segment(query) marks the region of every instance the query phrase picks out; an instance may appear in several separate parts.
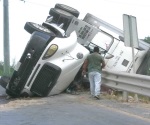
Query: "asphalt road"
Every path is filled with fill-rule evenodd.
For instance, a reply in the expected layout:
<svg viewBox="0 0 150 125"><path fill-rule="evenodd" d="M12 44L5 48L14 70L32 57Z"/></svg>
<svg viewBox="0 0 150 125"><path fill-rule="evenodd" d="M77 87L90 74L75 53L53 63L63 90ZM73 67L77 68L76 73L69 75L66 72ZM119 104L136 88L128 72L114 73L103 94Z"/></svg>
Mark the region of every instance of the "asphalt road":
<svg viewBox="0 0 150 125"><path fill-rule="evenodd" d="M113 99L108 99L103 96L101 100L96 100L90 97L89 93L87 92L83 92L79 94L81 95L72 95L63 93L63 94L58 95L49 97L41 98L22 98L6 100L5 97L1 97L0 100L0 125L85 125L136 125L150 125L150 104L129 103L125 103L117 101Z"/></svg>

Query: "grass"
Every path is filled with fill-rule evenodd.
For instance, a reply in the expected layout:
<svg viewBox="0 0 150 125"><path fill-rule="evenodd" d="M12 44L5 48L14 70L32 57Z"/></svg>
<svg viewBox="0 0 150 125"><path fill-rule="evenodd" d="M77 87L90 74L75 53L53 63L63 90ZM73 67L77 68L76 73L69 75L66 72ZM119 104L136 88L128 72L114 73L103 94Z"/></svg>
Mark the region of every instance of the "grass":
<svg viewBox="0 0 150 125"><path fill-rule="evenodd" d="M110 99L114 99L118 101L123 101L123 94L122 93L124 92L120 91L114 91L110 93L107 93L107 92L102 95L106 97L104 98ZM150 104L150 97L142 95L138 95L138 101L139 103L143 103ZM127 102L137 102L135 98L135 93L132 93L128 92L128 97Z"/></svg>

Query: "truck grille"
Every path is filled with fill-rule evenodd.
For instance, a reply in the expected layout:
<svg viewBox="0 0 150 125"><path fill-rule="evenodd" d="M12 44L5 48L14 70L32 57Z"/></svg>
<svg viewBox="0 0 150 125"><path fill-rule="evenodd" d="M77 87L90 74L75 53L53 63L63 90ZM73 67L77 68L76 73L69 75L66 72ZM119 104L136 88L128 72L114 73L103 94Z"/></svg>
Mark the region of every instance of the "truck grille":
<svg viewBox="0 0 150 125"><path fill-rule="evenodd" d="M30 91L37 95L42 96L47 96L52 89L56 83L59 76L61 72L61 68L60 68L57 66L51 63L46 63L41 69L33 83L33 84Z"/></svg>

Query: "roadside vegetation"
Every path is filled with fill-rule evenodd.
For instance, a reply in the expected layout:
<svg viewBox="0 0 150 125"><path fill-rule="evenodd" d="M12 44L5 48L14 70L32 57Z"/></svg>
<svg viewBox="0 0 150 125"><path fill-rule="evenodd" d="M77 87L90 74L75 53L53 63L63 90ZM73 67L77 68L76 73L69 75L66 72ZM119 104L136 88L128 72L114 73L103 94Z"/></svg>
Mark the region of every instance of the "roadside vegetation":
<svg viewBox="0 0 150 125"><path fill-rule="evenodd" d="M0 76L3 76L4 74L4 62L2 61L0 61ZM11 76L14 70L15 64L15 60L10 67L10 76Z"/></svg>
<svg viewBox="0 0 150 125"><path fill-rule="evenodd" d="M143 39L143 40L148 43L150 44L150 36L146 37Z"/></svg>
<svg viewBox="0 0 150 125"><path fill-rule="evenodd" d="M116 100L122 102L135 103L139 103L150 104L150 97L142 95L138 95L138 100L136 100L135 95L135 93L128 92L127 100L125 100L127 101L123 100L123 91L112 90L110 94L110 91L103 94L104 97L110 100Z"/></svg>

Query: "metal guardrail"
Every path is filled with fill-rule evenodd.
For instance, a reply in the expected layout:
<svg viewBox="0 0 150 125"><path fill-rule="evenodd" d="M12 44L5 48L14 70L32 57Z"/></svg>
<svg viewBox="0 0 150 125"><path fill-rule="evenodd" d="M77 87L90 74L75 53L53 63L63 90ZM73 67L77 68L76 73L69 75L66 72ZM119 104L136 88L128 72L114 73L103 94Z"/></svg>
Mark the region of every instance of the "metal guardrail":
<svg viewBox="0 0 150 125"><path fill-rule="evenodd" d="M137 74L130 73L117 71L109 71L104 69L102 73L102 84L106 85L106 86L120 90L131 92L136 94L140 94L142 95L149 96L150 98L150 76L148 76Z"/></svg>

